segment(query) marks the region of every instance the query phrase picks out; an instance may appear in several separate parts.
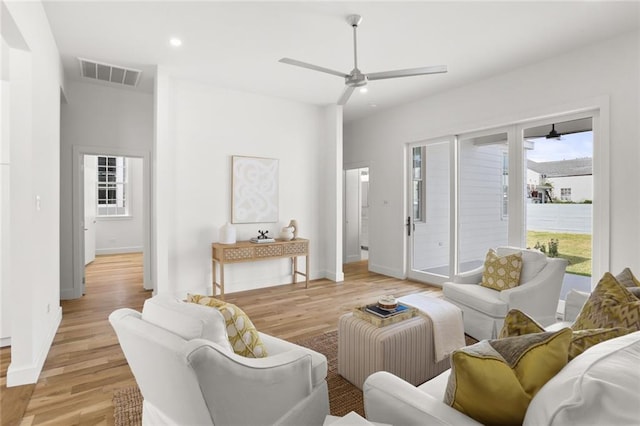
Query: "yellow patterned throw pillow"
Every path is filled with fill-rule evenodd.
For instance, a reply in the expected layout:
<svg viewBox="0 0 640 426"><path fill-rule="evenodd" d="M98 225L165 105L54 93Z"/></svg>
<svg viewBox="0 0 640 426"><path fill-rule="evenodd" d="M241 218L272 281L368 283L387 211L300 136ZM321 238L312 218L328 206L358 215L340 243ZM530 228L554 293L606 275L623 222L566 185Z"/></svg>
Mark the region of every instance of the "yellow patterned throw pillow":
<svg viewBox="0 0 640 426"><path fill-rule="evenodd" d="M634 331L640 330L640 300L632 294L623 285L618 282L614 276L607 272L602 278L592 292L572 326L572 330L582 330L598 328L612 328L619 327L628 328Z"/></svg>
<svg viewBox="0 0 640 426"><path fill-rule="evenodd" d="M573 331L568 352L568 361L570 361L590 347L607 340L627 334L633 330L626 328L616 327L614 328L601 328ZM504 324L499 335L499 338L511 337L535 333L545 332L544 328L540 324L530 317L517 309L514 309L509 311L505 319Z"/></svg>
<svg viewBox="0 0 640 426"><path fill-rule="evenodd" d="M521 425L529 403L542 386L566 365L571 331L568 327L557 332L538 333L493 340L484 340L453 352L451 356L451 371L444 399L445 403L481 423L487 425Z"/></svg>
<svg viewBox="0 0 640 426"><path fill-rule="evenodd" d="M482 286L494 289L499 291L517 287L520 283L520 276L522 268L522 254L521 252L499 257L494 249L490 249L487 254L484 267L481 284Z"/></svg>
<svg viewBox="0 0 640 426"><path fill-rule="evenodd" d="M252 358L261 358L267 356L267 352L265 347L261 340L257 330L247 315L241 309L234 305L209 296L187 294L187 302L194 303L211 307L218 309L222 314L226 323L228 337L235 353L242 356Z"/></svg>

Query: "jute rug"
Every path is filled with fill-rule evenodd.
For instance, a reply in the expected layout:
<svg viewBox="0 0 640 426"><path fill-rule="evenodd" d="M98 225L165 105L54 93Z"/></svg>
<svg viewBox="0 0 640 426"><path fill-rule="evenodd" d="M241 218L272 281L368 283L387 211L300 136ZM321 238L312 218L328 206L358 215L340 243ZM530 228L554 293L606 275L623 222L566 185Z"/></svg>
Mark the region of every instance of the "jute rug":
<svg viewBox="0 0 640 426"><path fill-rule="evenodd" d="M340 376L337 371L337 331L332 331L297 342L301 346L307 347L325 355L328 361L328 369L327 380L329 392L330 411L332 415L343 416L351 411L355 411L364 417L363 397L362 391ZM113 396L115 426L141 426L142 404L143 399L137 386L133 386L116 390Z"/></svg>

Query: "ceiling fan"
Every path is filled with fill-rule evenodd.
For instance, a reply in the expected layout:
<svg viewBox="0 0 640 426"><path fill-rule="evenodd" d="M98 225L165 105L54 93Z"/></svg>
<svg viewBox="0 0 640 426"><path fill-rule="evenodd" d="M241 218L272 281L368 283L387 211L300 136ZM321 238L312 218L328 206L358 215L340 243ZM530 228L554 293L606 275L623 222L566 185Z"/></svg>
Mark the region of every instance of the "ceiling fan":
<svg viewBox="0 0 640 426"><path fill-rule="evenodd" d="M561 138L562 134L556 131L555 128L555 124L552 124L552 128L550 132L544 137L547 139L552 139L561 140Z"/></svg>
<svg viewBox="0 0 640 426"><path fill-rule="evenodd" d="M346 87L337 102L338 105L345 105L356 87L361 87L366 85L369 81L393 78L432 74L443 73L447 73L447 67L442 65L381 72L364 74L358 69L357 58L357 27L362 21L361 15L349 15L346 20L353 28L354 64L354 68L350 73L346 73L307 63L289 58L281 58L279 62L301 67L334 75L344 78Z"/></svg>

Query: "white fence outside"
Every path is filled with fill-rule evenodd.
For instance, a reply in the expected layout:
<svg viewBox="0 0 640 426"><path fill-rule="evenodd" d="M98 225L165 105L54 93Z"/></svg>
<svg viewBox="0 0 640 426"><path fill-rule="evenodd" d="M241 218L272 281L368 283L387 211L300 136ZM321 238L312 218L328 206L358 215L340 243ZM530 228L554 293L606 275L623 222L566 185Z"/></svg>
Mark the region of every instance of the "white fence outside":
<svg viewBox="0 0 640 426"><path fill-rule="evenodd" d="M537 231L560 232L567 233L592 234L592 204L527 204L527 229Z"/></svg>

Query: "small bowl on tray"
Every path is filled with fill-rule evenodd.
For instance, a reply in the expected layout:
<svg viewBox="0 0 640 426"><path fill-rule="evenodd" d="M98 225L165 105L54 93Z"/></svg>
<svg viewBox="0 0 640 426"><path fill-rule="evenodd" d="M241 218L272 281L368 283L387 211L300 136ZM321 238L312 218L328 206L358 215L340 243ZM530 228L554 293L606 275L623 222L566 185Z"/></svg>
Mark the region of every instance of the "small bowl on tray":
<svg viewBox="0 0 640 426"><path fill-rule="evenodd" d="M379 298L377 303L379 308L384 310L391 311L397 309L398 305L397 299L392 296L383 296Z"/></svg>

